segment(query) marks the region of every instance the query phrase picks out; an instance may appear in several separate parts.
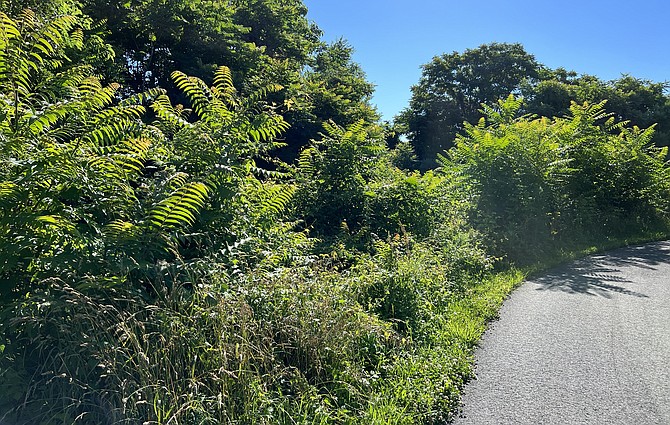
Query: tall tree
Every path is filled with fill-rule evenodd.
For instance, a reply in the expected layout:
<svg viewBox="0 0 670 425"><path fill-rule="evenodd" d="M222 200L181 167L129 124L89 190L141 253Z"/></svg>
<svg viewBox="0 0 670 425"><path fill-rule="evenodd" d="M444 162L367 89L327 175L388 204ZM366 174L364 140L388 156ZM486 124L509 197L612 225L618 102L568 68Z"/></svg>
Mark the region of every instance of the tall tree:
<svg viewBox="0 0 670 425"><path fill-rule="evenodd" d="M352 60L353 48L342 39L328 45L320 40L321 32L317 25L307 19L307 9L302 0L51 0L43 2L32 0L0 0L0 4L12 5L18 10L35 5L52 14L63 13L66 7L81 9L90 23L87 40L100 40L96 46L72 53L79 56L93 50L88 61L107 82L118 81L122 83L122 93L128 95L157 87L164 88L176 103L189 103L187 99L171 80L170 73L178 70L210 82L213 71L224 64L232 71L233 83L244 97L270 84L279 84L285 89L271 94L268 100L273 102L291 125L291 130L284 136L288 146L281 154L283 159L292 160L301 148L320 135L325 121L332 120L340 125L347 126L361 119L368 123L378 122L379 116L369 103L374 87L367 80L360 66ZM105 56L97 53L105 48L105 41L108 49L113 49L113 61L101 61ZM91 28L98 32L98 38L90 37Z"/></svg>
<svg viewBox="0 0 670 425"><path fill-rule="evenodd" d="M629 121L633 125L644 128L657 124L653 140L657 146L670 146L670 97L666 94L668 83L659 83L624 75L615 80L605 81L590 75L581 75L559 69L554 71L547 70L538 84L526 84L522 90L526 103L525 110L530 113L547 117L561 117L568 114L571 102L583 103L588 102L594 104L607 100L607 110L614 114L617 119Z"/></svg>
<svg viewBox="0 0 670 425"><path fill-rule="evenodd" d="M318 47L321 31L316 24L309 22L306 18L307 8L301 0L235 0L233 17L234 22L248 29L243 36L243 41L264 47L264 53L270 57L277 59L288 59L301 64L306 63L314 50Z"/></svg>
<svg viewBox="0 0 670 425"><path fill-rule="evenodd" d="M403 127L425 167L432 166L438 153L452 146L455 135L463 130L463 122L476 122L481 116L481 103L493 103L517 91L524 80L538 78L539 66L532 55L528 54L520 44L490 43L461 53L455 52L436 57L429 63L423 66L423 73L418 85L412 86L412 96L409 107L400 114L398 121Z"/></svg>
<svg viewBox="0 0 670 425"><path fill-rule="evenodd" d="M169 73L177 69L202 77L209 75L216 65L227 65L236 70L246 70L253 67L261 53L255 45L243 42L242 35L249 30L234 23L232 17L234 10L227 2L218 1L188 0L165 1L161 0L84 0L83 11L98 21L104 21L109 31L108 42L116 49L117 65L125 75L124 81L130 90L136 92L158 86L169 87ZM246 75L236 75L240 80Z"/></svg>
<svg viewBox="0 0 670 425"><path fill-rule="evenodd" d="M360 65L353 61L354 48L342 38L330 44L323 43L316 51L309 67L298 82L290 87L289 94L291 103L284 116L293 125L285 137L289 145L282 156L287 159L295 157L301 147L311 139L316 139L326 121L332 121L342 126L348 126L360 121L368 124L377 122L380 117L370 102L375 86L368 81Z"/></svg>
<svg viewBox="0 0 670 425"><path fill-rule="evenodd" d="M130 91L136 92L159 86L167 89L172 94L180 93L171 85L170 72L179 70L206 80L218 66L225 65L231 69L235 83L243 93L249 93L271 82L287 85L295 79L319 44L320 29L306 18L307 9L301 0L236 0L232 1L214 0L82 0L84 13L105 24L109 32L108 41L117 52L117 64Z"/></svg>
<svg viewBox="0 0 670 425"><path fill-rule="evenodd" d="M61 14L74 14L79 12L80 2L77 0L0 0L0 10L10 16L17 16L23 9L30 9L42 16L51 16Z"/></svg>
<svg viewBox="0 0 670 425"><path fill-rule="evenodd" d="M74 283L98 275L113 276L116 282L146 283L157 276L155 271L177 260L182 268L192 259L195 268L203 257L212 255L227 262L222 246L252 232L286 205L294 189L289 185L273 186L267 174L261 183L254 173L263 174L252 159L275 147L274 141L289 125L261 100L280 87L272 84L246 98L238 95L229 69L221 66L215 73L211 89L201 80L177 71L171 74L175 84L188 100L191 108L174 107L163 89L155 89L123 99L118 83L102 86L91 65L82 62L66 66L69 50L82 49L85 45L77 17L66 15L44 21L27 9L15 21L0 11L0 103L0 298L27 290L31 285L57 276ZM155 121L147 126L143 120L147 100L151 98Z"/></svg>
<svg viewBox="0 0 670 425"><path fill-rule="evenodd" d="M84 11L98 20L106 20L110 34L108 39L117 52L117 69L121 69L130 91L135 92L158 86L166 88L170 96L180 101L185 101L169 79L170 71L179 70L206 80L217 66L226 65L231 69L235 86L244 94L252 93L270 83L280 84L286 90L272 94L271 99L280 109L292 127L285 139L288 145L281 155L283 159L293 159L299 150L323 130L323 123L329 119L346 126L362 118L367 122L376 122L379 118L369 103L374 87L367 81L362 70L352 59L353 49L343 39L329 45L320 41L321 30L306 18L307 9L302 0L233 0L229 1L187 0L84 0Z"/></svg>

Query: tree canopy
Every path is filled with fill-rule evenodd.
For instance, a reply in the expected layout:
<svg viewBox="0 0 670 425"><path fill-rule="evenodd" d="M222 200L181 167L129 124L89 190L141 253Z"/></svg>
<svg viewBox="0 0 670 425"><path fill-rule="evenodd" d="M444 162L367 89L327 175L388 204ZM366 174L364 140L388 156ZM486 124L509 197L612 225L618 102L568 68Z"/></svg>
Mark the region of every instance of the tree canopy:
<svg viewBox="0 0 670 425"><path fill-rule="evenodd" d="M287 159L295 157L306 141L318 138L318 134L323 130L324 123L331 121L343 126L347 126L362 121L369 124L378 122L379 116L370 103L374 87L366 78L364 71L352 58L354 50L345 40L341 39L329 44L323 42L315 52L311 64L297 81L289 87L290 108L283 114L292 125L287 133L288 153L281 156Z"/></svg>
<svg viewBox="0 0 670 425"><path fill-rule="evenodd" d="M607 101L607 109L616 115L617 119L629 121L633 125L643 128L657 125L653 141L658 146L670 146L670 98L667 94L668 84L641 79L628 75L623 75L619 78L611 81L604 81L592 75L578 75L574 72L568 72L563 69L546 70L539 83L525 85L522 90L526 102L525 111L541 116L558 117L567 115L571 102L581 103L585 102L596 103Z"/></svg>
<svg viewBox="0 0 670 425"><path fill-rule="evenodd" d="M407 134L424 166L433 165L437 154L452 146L454 137L462 130L464 122L476 122L481 116L481 103L491 103L504 98L518 89L522 81L537 78L539 66L534 57L526 52L521 44L491 43L461 53L455 52L434 57L431 62L423 66L422 76L418 84L412 87L412 95L409 107L400 114L398 120Z"/></svg>
<svg viewBox="0 0 670 425"><path fill-rule="evenodd" d="M346 126L361 118L372 124L379 118L368 103L373 89L358 65L352 61L352 48L343 39L329 45L320 41L321 30L306 18L307 9L301 0L206 1L200 0L179 0L167 2L160 0L83 0L82 10L98 22L103 22L107 40L116 52L115 65L101 70L110 79L120 79L125 82L128 92L137 92L159 86L165 88L170 96L178 101L184 100L169 78L171 71L179 70L206 80L218 66L225 65L231 69L234 83L242 94L248 94L270 83L283 85L284 90L271 96L292 127L285 139L289 146L280 156L292 160L300 149L319 134L325 121L331 119Z"/></svg>
<svg viewBox="0 0 670 425"><path fill-rule="evenodd" d="M653 141L657 146L668 146L670 141L670 98L667 93L668 84L649 81L626 75L611 81L604 81L595 76L583 75L561 68L553 70L539 63L518 44L493 43L460 53L456 52L435 57L431 62L423 66L422 76L418 84L412 87L412 95L409 106L396 118L396 127L408 137L421 161L423 168L432 168L437 154L452 147L455 136L464 132L464 123L475 124L482 116L482 105L495 103L511 94L522 95L524 104L518 112L551 118L567 116L572 102L596 104L607 100L607 108L620 120L628 121L633 125L644 128L656 125Z"/></svg>

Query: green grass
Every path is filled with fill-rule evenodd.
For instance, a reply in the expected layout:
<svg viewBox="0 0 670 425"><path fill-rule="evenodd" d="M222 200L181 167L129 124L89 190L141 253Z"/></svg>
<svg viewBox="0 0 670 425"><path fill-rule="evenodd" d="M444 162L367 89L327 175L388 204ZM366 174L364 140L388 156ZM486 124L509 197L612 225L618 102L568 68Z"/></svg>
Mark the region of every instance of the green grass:
<svg viewBox="0 0 670 425"><path fill-rule="evenodd" d="M31 295L36 302L26 302L15 310L16 315L3 337L4 350L0 358L0 386L6 396L0 404L0 417L42 424L71 423L88 424L139 421L155 424L434 424L448 423L458 412L462 388L472 376L475 349L488 324L497 317L503 301L530 275L536 275L560 263L600 251L669 236L659 233L565 250L543 262L522 268L480 272L463 275L452 269L439 248L420 243L411 246L393 243L379 245L376 256L360 258L356 266L340 272L323 265L294 268L236 284L223 291L214 286L203 286L197 290L173 288L150 303L123 291L110 294L84 294L66 286Z"/></svg>
<svg viewBox="0 0 670 425"><path fill-rule="evenodd" d="M412 353L399 359L394 365L388 379L379 383L378 396L372 399L366 418L371 423L405 424L442 423L450 421L458 411L461 393L464 386L473 375L474 355L478 342L490 322L498 317L500 307L513 290L523 283L529 276L538 275L560 264L593 254L625 246L666 239L670 236L667 232L655 232L628 238L609 239L598 245L593 244L570 250L564 249L540 262L521 268L514 267L487 275L469 287L459 296L454 298L444 310L435 316L428 326L432 335L431 341L425 341Z"/></svg>
<svg viewBox="0 0 670 425"><path fill-rule="evenodd" d="M655 233L562 251L533 266L493 271L467 244L444 251L438 246L396 240L379 244L375 256L360 256L356 265L342 270L330 260L268 274L264 272L233 284L167 289L151 302L124 291L85 294L56 284L48 291L35 293L14 309L14 318L5 327L0 358L0 387L6 396L0 403L0 418L41 424L72 423L85 424L143 422L158 424L434 424L448 423L458 412L462 388L472 376L475 349L488 324L497 317L503 301L530 275L536 275L563 262L608 249L666 238L668 233ZM462 266L453 269L454 258L462 258L465 248L474 271L462 274Z"/></svg>
<svg viewBox="0 0 670 425"><path fill-rule="evenodd" d="M459 406L461 389L472 376L473 354L477 344L489 321L495 318L502 303L509 293L523 281L525 274L515 269L486 276L481 282L475 284L455 300L428 325L433 333L429 341L418 346L411 354L401 357L394 363L387 380L381 381L377 392L378 396L371 400L367 418L373 423L407 424L430 423L443 423L453 418ZM376 418L383 419L375 423Z"/></svg>

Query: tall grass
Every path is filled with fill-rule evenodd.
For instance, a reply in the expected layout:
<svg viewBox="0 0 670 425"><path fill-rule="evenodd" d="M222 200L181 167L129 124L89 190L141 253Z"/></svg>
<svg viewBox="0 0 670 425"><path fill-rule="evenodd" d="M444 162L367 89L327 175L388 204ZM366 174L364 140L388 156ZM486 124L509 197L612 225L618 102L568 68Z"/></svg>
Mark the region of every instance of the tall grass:
<svg viewBox="0 0 670 425"><path fill-rule="evenodd" d="M0 409L5 420L32 423L82 423L87 424L146 423L250 423L329 423L348 409L359 409L368 392L368 371L376 367L385 353L397 344L388 324L367 313L337 285L341 285L333 275L293 277L289 272L255 286L225 291L210 285L187 289L183 288L163 289L156 299L149 301L135 293L117 290L105 293L85 293L61 283L52 282L50 290L33 294L13 310L14 317L5 327L0 386L5 394ZM332 280L332 286L324 286L320 279Z"/></svg>

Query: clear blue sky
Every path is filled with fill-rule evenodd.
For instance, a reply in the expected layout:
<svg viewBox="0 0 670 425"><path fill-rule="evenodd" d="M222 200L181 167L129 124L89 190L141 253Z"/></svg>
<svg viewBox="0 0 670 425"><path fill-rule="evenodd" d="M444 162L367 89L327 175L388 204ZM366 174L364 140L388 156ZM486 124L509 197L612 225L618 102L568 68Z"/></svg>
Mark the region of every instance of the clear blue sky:
<svg viewBox="0 0 670 425"><path fill-rule="evenodd" d="M366 72L368 79L377 86L373 102L388 121L409 103L411 85L416 84L421 74L420 66L440 54L463 50L492 42L518 42L541 63L552 68L562 67L582 73L595 75L606 80L618 78L623 73L655 81L670 81L670 0L605 1L601 0L560 1L496 0L462 1L446 0L304 0L309 10L308 17L324 31L324 40L331 41L344 37L356 50L354 58Z"/></svg>

